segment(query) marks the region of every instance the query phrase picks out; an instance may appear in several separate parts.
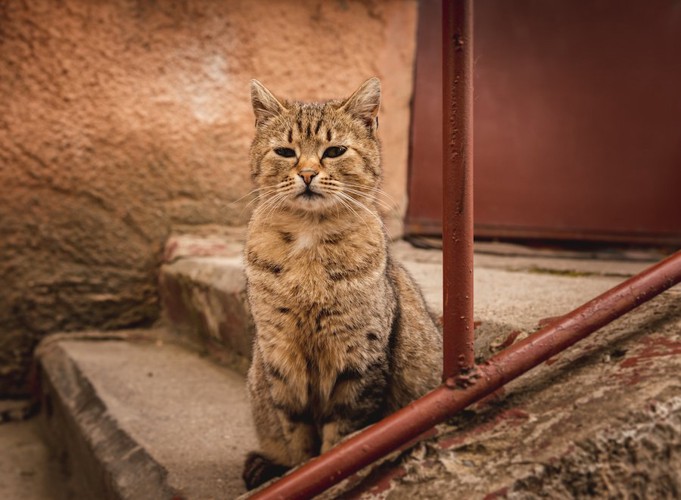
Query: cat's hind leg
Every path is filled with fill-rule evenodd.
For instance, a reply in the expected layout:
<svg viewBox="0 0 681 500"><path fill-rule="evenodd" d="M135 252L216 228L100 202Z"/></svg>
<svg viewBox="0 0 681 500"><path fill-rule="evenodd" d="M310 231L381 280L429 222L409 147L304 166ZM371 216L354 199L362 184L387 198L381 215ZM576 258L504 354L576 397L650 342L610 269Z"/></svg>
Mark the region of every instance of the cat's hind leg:
<svg viewBox="0 0 681 500"><path fill-rule="evenodd" d="M322 436L321 452L323 453L329 450L345 437L364 427L377 421L385 415L387 409L385 400L387 389L387 363L376 362L363 371L347 370L339 375L332 394L331 409L326 415L321 431Z"/></svg>

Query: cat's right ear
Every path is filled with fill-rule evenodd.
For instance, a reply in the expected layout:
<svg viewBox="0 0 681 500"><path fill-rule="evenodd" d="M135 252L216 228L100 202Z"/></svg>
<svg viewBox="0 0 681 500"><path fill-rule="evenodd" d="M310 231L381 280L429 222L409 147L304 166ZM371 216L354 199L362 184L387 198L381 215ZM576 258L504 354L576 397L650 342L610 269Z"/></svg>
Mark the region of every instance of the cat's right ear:
<svg viewBox="0 0 681 500"><path fill-rule="evenodd" d="M285 108L265 86L257 80L253 79L251 82L251 99L256 121L256 126L260 126L265 123L270 119L277 116L283 112Z"/></svg>

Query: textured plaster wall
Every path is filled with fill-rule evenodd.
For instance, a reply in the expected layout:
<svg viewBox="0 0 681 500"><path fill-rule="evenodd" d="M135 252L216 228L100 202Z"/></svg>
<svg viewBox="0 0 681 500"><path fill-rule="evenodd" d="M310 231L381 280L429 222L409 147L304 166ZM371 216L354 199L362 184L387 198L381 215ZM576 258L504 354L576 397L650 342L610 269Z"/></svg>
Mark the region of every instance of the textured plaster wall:
<svg viewBox="0 0 681 500"><path fill-rule="evenodd" d="M253 127L248 81L258 78L276 93L305 100L347 95L366 78L375 75L383 79L384 95L381 122L387 190L399 205L391 217L398 221L405 204L409 117L417 8L416 1L174 1L10 0L0 3L0 395L21 393L32 347L46 332L90 328L115 328L152 322L158 317L157 272L162 245L172 229L201 224L244 224L248 218L247 199L233 203L251 190L246 158Z"/></svg>

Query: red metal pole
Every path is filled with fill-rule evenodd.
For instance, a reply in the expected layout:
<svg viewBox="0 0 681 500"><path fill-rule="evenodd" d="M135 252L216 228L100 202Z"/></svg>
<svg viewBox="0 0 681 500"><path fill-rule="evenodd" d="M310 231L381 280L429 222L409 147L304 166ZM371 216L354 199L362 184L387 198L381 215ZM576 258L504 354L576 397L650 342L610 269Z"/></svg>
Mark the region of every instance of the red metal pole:
<svg viewBox="0 0 681 500"><path fill-rule="evenodd" d="M673 255L594 299L520 342L511 346L477 367L475 373L468 376L448 378L445 383L427 395L307 463L285 477L253 495L252 499L302 499L314 496L404 444L473 403L478 401L524 373L587 336L591 333L678 283L681 282L681 250Z"/></svg>
<svg viewBox="0 0 681 500"><path fill-rule="evenodd" d="M473 94L473 8L471 0L444 0L442 6L443 68L443 308L443 380L471 369L474 363L473 328L473 110L472 102Z"/></svg>

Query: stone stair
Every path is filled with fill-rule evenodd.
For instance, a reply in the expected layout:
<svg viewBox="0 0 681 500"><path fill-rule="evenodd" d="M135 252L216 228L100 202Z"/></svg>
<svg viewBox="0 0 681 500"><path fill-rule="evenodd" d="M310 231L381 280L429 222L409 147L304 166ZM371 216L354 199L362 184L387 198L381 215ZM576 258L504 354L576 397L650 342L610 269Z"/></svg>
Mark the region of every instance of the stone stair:
<svg viewBox="0 0 681 500"><path fill-rule="evenodd" d="M51 446L64 456L79 498L169 499L233 499L245 492L239 475L245 453L256 446L244 385L254 328L246 301L241 255L242 234L228 231L214 231L204 234L175 236L168 241L159 279L164 321L156 329L115 332L85 332L47 337L36 353L42 370L43 418ZM556 367L543 366L529 378L439 430L438 437L377 468L366 481L350 480L340 487L368 497L389 492L395 498L428 494L430 498L482 498L493 492L513 493L518 478L501 471L516 471L532 486L532 469L514 469L512 462L532 461L536 450L519 444L544 439L541 465L570 455L570 426L581 426L585 436L608 425L607 414L599 419L580 417L563 430L546 422L562 422L570 407L551 402L551 381L574 372L571 361L590 349L600 350L602 358L590 356L578 367L585 375L579 384L561 388L563 397L597 406L602 394L594 399L584 392L596 390L604 363L617 373L607 395L615 425L624 434L627 411L645 412L651 398L675 415L681 412L674 404L679 379L647 389L650 377L649 363L661 363L657 375L664 377L678 369L678 357L669 356L681 343L681 321L672 306L681 296L678 290L671 290L633 320L608 327L602 341L590 341L560 357ZM570 310L646 266L648 262L619 262L575 259L573 255L525 253L494 255L498 247L481 245L476 256L476 356L484 358L530 332L543 322ZM433 311L441 312L441 255L438 251L418 250L401 241L393 246L396 257L405 263L420 284ZM622 327L639 331L652 319L666 320L659 351L636 342L638 332L620 340ZM499 452L501 445L514 447L514 454ZM475 463L488 463L476 474ZM670 434L672 441L679 437L674 429ZM614 347L602 343L614 339ZM328 495L340 495L339 488Z"/></svg>
<svg viewBox="0 0 681 500"><path fill-rule="evenodd" d="M170 333L166 329L118 331L115 336L96 332L76 334L74 339L47 340L39 349L43 376L43 419L49 444L67 460L72 490L79 492L77 498L98 499L221 499L234 498L245 491L239 474L245 453L257 445L251 423L243 375L208 361L190 350L176 345Z"/></svg>

